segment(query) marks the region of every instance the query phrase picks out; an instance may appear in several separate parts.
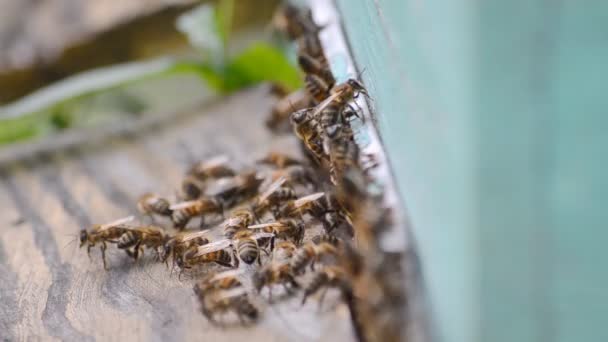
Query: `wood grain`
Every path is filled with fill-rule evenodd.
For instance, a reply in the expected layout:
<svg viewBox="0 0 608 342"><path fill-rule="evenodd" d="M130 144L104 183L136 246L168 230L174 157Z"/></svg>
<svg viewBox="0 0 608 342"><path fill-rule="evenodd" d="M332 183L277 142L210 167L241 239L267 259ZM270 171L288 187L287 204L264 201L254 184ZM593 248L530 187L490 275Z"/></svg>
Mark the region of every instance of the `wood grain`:
<svg viewBox="0 0 608 342"><path fill-rule="evenodd" d="M113 248L109 249L109 271L103 271L98 249L94 249L92 263L73 242L79 230L95 222L104 222L135 212L135 200L141 193L152 190L171 196L189 160L221 153L227 154L244 165L251 163L271 149L298 154L300 149L292 135L275 136L266 131L262 120L272 104L264 89L256 88L238 94L201 110L189 112L163 124L127 137L109 139L97 144L2 165L0 179L0 333L1 339L13 341L36 340L90 341L101 340L158 341L181 340L230 340L247 339L251 341L320 340L353 340L347 310L338 303L336 296L328 296L321 311L314 300L301 307L297 297L270 307L261 304L263 317L260 323L251 327L234 327L222 329L210 325L200 314L192 292L193 279L171 277L166 267L145 257L138 265Z"/></svg>

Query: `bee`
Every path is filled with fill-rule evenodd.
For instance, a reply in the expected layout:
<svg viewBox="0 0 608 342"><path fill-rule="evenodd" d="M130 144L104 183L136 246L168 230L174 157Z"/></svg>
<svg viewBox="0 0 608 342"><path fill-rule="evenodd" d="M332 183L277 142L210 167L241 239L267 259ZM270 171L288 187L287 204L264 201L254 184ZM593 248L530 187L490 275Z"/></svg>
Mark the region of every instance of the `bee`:
<svg viewBox="0 0 608 342"><path fill-rule="evenodd" d="M320 117L319 122L321 128L325 130L330 127L345 121L343 114L346 107L348 107L350 102L358 98L359 94L369 96L364 86L358 81L352 78L343 83L335 86L331 89L331 95L317 106L312 114L314 118ZM348 113L355 113L357 112L352 110Z"/></svg>
<svg viewBox="0 0 608 342"><path fill-rule="evenodd" d="M315 263L326 256L330 256L337 257L339 252L337 246L338 240L334 238L335 239L327 239L323 241L316 242L312 241L305 244L296 251L290 262L290 267L295 274L301 274L308 265L313 271Z"/></svg>
<svg viewBox="0 0 608 342"><path fill-rule="evenodd" d="M245 229L255 221L257 220L256 216L252 210L245 209L241 209L234 212L229 219L225 220L221 226L223 227L224 236L229 239L233 238L234 234L239 231Z"/></svg>
<svg viewBox="0 0 608 342"><path fill-rule="evenodd" d="M270 115L266 120L267 127L276 131L283 127L285 122L288 122L290 114L294 111L309 107L315 104L313 100L306 90L302 89L295 91L280 99L273 105Z"/></svg>
<svg viewBox="0 0 608 342"><path fill-rule="evenodd" d="M160 249L167 239L166 236L161 228L153 226L144 226L142 227L136 227L128 228L126 232L120 236L117 242L117 247L126 251L129 256L133 257L133 259L137 260L139 256L139 252L143 254L143 246L154 250L158 258L160 259L159 247ZM133 251L129 250L133 247Z"/></svg>
<svg viewBox="0 0 608 342"><path fill-rule="evenodd" d="M354 140L343 137L336 139L328 139L328 145L330 164L330 180L336 185L339 177L346 171L346 169L351 167L360 168L359 160L360 155L360 151L359 147Z"/></svg>
<svg viewBox="0 0 608 342"><path fill-rule="evenodd" d="M300 287L298 283L295 279L288 263L278 263L274 262L266 265L254 273L252 279L253 285L257 292L260 293L263 287L268 287L269 289L270 298L272 298L271 286L275 284L282 284L287 293L291 293L293 289L296 289Z"/></svg>
<svg viewBox="0 0 608 342"><path fill-rule="evenodd" d="M214 183L212 187L208 191L209 196L216 198L227 206L232 206L257 194L258 190L264 179L258 175L257 171L250 171L228 178L223 178Z"/></svg>
<svg viewBox="0 0 608 342"><path fill-rule="evenodd" d="M209 292L220 290L227 290L243 286L241 282L238 278L238 276L244 273L244 269L238 269L236 270L231 270L217 273L213 273L209 275L195 285L194 290L201 300L203 296L204 296Z"/></svg>
<svg viewBox="0 0 608 342"><path fill-rule="evenodd" d="M172 205L170 208L173 212L171 218L174 224L174 227L178 229L183 230L189 221L196 216L201 216L201 227L204 227L204 218L206 214L216 214L223 215L223 207L222 202L212 197L207 197L196 200L188 201Z"/></svg>
<svg viewBox="0 0 608 342"><path fill-rule="evenodd" d="M232 311L236 314L241 324L246 324L246 318L249 322L253 322L257 320L259 316L259 311L250 301L245 289L241 287L238 287L223 291L216 291L209 295L205 295L195 288L195 292L199 298L201 306L201 311L206 318L213 324L218 324L215 318L216 314Z"/></svg>
<svg viewBox="0 0 608 342"><path fill-rule="evenodd" d="M312 12L308 9L302 9L291 4L285 4L278 9L273 16L272 23L275 29L286 34L290 40L295 40L303 35L310 34L316 35L322 28L315 23L312 17Z"/></svg>
<svg viewBox="0 0 608 342"><path fill-rule="evenodd" d="M290 241L283 241L276 244L273 250L273 254L272 258L273 262L279 261L284 262L289 261L293 256L297 249L296 245Z"/></svg>
<svg viewBox="0 0 608 342"><path fill-rule="evenodd" d="M190 269L198 265L209 263L215 263L222 266L233 268L238 267L238 260L234 258L232 253L224 249L205 250L208 246L212 245L216 242L213 242L194 248L189 249L184 253L182 258L176 259L176 263L180 270L180 277L184 270Z"/></svg>
<svg viewBox="0 0 608 342"><path fill-rule="evenodd" d="M252 264L257 260L259 265L261 264L260 255L260 246L266 246L270 240L274 238L274 234L270 232L259 232L255 233L249 230L243 230L236 233L232 239L227 239L219 240L198 248L197 255L203 255L225 250L229 247L232 247L235 253L235 263L238 263L239 259L248 264Z"/></svg>
<svg viewBox="0 0 608 342"><path fill-rule="evenodd" d="M312 99L314 99L315 104L319 103L329 96L330 91L332 87L325 81L324 81L322 77L314 74L307 74L304 79L305 89Z"/></svg>
<svg viewBox="0 0 608 342"><path fill-rule="evenodd" d="M170 208L170 204L168 200L157 195L152 193L146 193L140 197L137 203L137 207L139 211L143 214L150 215L155 214L165 216L171 216L172 211Z"/></svg>
<svg viewBox="0 0 608 342"><path fill-rule="evenodd" d="M284 202L282 206L277 210L276 215L277 217L286 218L299 218L306 213L308 213L315 217L320 216L322 212L326 212L326 201L324 201L325 193L323 192L318 192L292 200Z"/></svg>
<svg viewBox="0 0 608 342"><path fill-rule="evenodd" d="M290 240L297 244L301 242L304 236L304 224L301 220L291 219L281 219L277 221L261 224L256 225L248 226L249 229L260 229L264 232L274 234L274 237L279 239L286 240Z"/></svg>
<svg viewBox="0 0 608 342"><path fill-rule="evenodd" d="M302 165L303 163L302 161L285 154L278 152L271 152L263 158L258 161L258 163L272 166L279 169L283 169L290 166Z"/></svg>
<svg viewBox="0 0 608 342"><path fill-rule="evenodd" d="M315 161L318 163L325 158L322 138L319 134L318 126L318 122L312 114L314 111L310 108L303 109L293 112L290 117L296 134L304 143L308 150L312 153L315 158Z"/></svg>
<svg viewBox="0 0 608 342"><path fill-rule="evenodd" d="M304 186L310 189L316 189L319 185L319 181L315 172L311 167L304 165L293 165L287 167L283 169L276 170L271 173L271 179L275 181L281 178L285 178L285 182L284 184L292 187L296 185Z"/></svg>
<svg viewBox="0 0 608 342"><path fill-rule="evenodd" d="M189 175L191 175L202 181L209 179L216 179L226 177L231 177L236 175L236 173L231 167L227 165L229 158L224 155L220 155L201 162L195 164L191 166L187 173Z"/></svg>
<svg viewBox="0 0 608 342"><path fill-rule="evenodd" d="M259 216L263 214L267 209L271 208L275 208L279 206L279 204L285 201L296 198L296 194L292 187L284 187L282 186L286 179L284 178L279 178L269 185L267 190L262 194L258 197L257 201L253 205L253 210L255 215Z"/></svg>
<svg viewBox="0 0 608 342"><path fill-rule="evenodd" d="M100 225L100 224L93 225L91 230L82 229L79 236L80 244L80 248L87 244L87 254L90 259L90 251L96 244L100 244L102 258L104 269L107 269L105 254L107 247L107 243L117 243L120 237L130 229L125 224L133 220L134 216L130 216L112 222Z"/></svg>
<svg viewBox="0 0 608 342"><path fill-rule="evenodd" d="M205 190L205 182L192 175L186 175L183 179L181 185L181 191L183 199L187 200L191 200L198 199L202 195Z"/></svg>
<svg viewBox="0 0 608 342"><path fill-rule="evenodd" d="M302 301L304 305L308 297L314 294L323 287L327 288L332 287L336 287L345 292L350 292L351 285L350 283L350 279L345 271L341 268L337 266L327 266L315 274L308 285L304 289L304 295ZM321 301L325 294L324 291Z"/></svg>
<svg viewBox="0 0 608 342"><path fill-rule="evenodd" d="M209 241L205 236L211 231L188 232L180 232L166 240L162 248L161 261L166 262L170 256L174 265L178 259L182 259L185 252L191 249L195 249L209 243Z"/></svg>

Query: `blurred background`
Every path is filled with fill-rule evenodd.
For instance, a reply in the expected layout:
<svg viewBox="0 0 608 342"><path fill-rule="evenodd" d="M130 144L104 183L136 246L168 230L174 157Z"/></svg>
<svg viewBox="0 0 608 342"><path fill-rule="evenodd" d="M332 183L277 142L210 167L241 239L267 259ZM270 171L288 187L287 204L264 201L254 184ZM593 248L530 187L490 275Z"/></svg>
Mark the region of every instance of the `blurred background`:
<svg viewBox="0 0 608 342"><path fill-rule="evenodd" d="M420 253L434 335L440 341L608 341L605 323L608 316L608 277L602 266L606 253L608 211L604 207L608 184L604 178L608 97L604 95L608 55L608 2L597 0L584 2L535 0L500 1L336 0L355 60L372 97L379 124ZM212 2L214 6L199 8L202 2L181 0L45 0L0 0L0 150L9 155L12 147L80 127L93 127L120 119L133 121L150 112L168 112L263 81L278 81L293 89L301 85L288 49L275 40L265 25L278 1L241 0Z"/></svg>

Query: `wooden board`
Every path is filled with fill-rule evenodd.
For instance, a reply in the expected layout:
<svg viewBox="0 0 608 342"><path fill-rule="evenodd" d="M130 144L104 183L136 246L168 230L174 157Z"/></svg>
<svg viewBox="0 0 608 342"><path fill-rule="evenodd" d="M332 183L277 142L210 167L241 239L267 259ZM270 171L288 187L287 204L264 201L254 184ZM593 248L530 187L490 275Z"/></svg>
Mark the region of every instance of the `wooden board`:
<svg viewBox="0 0 608 342"><path fill-rule="evenodd" d="M199 312L192 291L193 280L170 276L165 266L147 259L136 265L123 254L109 247L109 271L103 271L98 249L94 249L92 262L71 242L80 229L96 222L104 222L136 212L135 201L142 192L151 191L172 195L191 155L197 158L219 154L226 154L244 164L250 164L271 149L297 154L299 150L296 139L292 135L274 136L263 126L263 119L272 103L264 88L255 88L210 105L203 110L186 113L127 137L108 139L96 144L2 165L0 180L0 339L13 341L30 339L91 341L96 340L160 341L179 340L234 340L246 338L250 341L321 340L353 340L347 311L334 296L328 295L321 310L314 300L301 307L299 296L270 307L262 305L262 320L257 326L220 329L209 324Z"/></svg>

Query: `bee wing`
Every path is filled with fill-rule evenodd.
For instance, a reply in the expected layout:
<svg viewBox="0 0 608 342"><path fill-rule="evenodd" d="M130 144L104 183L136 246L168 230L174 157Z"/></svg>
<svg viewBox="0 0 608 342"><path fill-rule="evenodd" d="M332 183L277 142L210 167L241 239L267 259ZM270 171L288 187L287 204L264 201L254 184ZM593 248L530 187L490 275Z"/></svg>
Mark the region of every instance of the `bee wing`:
<svg viewBox="0 0 608 342"><path fill-rule="evenodd" d="M264 238L269 238L275 236L275 234L266 232L260 232L252 235L252 238L256 240Z"/></svg>
<svg viewBox="0 0 608 342"><path fill-rule="evenodd" d="M253 225L251 225L246 228L251 229L259 229L267 227L274 227L279 226L282 224L279 222L270 222L266 223Z"/></svg>
<svg viewBox="0 0 608 342"><path fill-rule="evenodd" d="M243 295L246 295L247 293L246 289L242 287L238 287L233 289L223 291L217 295L216 299L219 300L226 299Z"/></svg>
<svg viewBox="0 0 608 342"><path fill-rule="evenodd" d="M198 202L200 201L196 200L193 200L191 201L186 201L174 204L170 206L170 209L173 210L177 210L192 206Z"/></svg>
<svg viewBox="0 0 608 342"><path fill-rule="evenodd" d="M339 92L337 92L329 96L322 102L316 106L314 111L312 115L313 118L317 116L335 99L341 95Z"/></svg>
<svg viewBox="0 0 608 342"><path fill-rule="evenodd" d="M294 207L298 208L308 203L316 200L324 196L326 194L323 192L319 192L299 198L294 202Z"/></svg>
<svg viewBox="0 0 608 342"><path fill-rule="evenodd" d="M208 195L213 196L232 190L238 187L242 183L238 177L225 177L217 180L209 185L207 192Z"/></svg>
<svg viewBox="0 0 608 342"><path fill-rule="evenodd" d="M214 252L220 250L224 249L232 244L232 240L228 239L222 239L224 240L220 240L198 247L197 253L193 256L195 257Z"/></svg>
<svg viewBox="0 0 608 342"><path fill-rule="evenodd" d="M98 230L103 230L120 225L133 221L135 217L133 216L129 216L101 225Z"/></svg>
<svg viewBox="0 0 608 342"><path fill-rule="evenodd" d="M206 169L214 167L228 163L229 159L230 158L226 155L217 155L205 161L202 165L202 167Z"/></svg>
<svg viewBox="0 0 608 342"><path fill-rule="evenodd" d="M182 241L188 241L202 236L206 235L210 233L210 230L203 230L205 231L201 231L189 233L185 234L182 238Z"/></svg>
<svg viewBox="0 0 608 342"><path fill-rule="evenodd" d="M245 273L247 271L243 268L239 268L241 269L230 270L218 273L213 276L208 280L210 281L214 281L225 278L230 277L235 277Z"/></svg>
<svg viewBox="0 0 608 342"><path fill-rule="evenodd" d="M281 177L269 185L268 189L260 196L259 201L259 202L263 202L265 200L273 193L278 189L280 188L282 184L286 181L285 177Z"/></svg>

